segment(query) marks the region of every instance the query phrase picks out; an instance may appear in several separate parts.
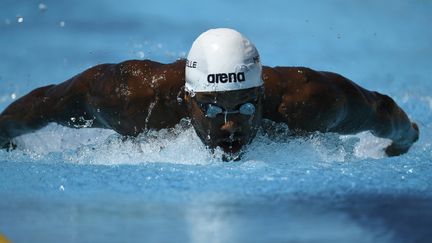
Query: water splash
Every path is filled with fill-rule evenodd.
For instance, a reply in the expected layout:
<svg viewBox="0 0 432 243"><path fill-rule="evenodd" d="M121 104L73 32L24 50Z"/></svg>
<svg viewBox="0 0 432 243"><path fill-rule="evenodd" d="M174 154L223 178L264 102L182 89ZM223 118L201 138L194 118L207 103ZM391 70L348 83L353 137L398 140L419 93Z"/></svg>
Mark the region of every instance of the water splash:
<svg viewBox="0 0 432 243"><path fill-rule="evenodd" d="M147 130L149 120L152 114L154 108L158 101L158 97L157 96L155 101L150 103L150 104L147 111L147 115L145 119L145 130Z"/></svg>
<svg viewBox="0 0 432 243"><path fill-rule="evenodd" d="M135 138L124 138L111 130L99 129L72 129L52 124L39 131L16 138L14 142L18 144L19 150L31 154L31 159L37 160L56 152L68 163L107 164L105 165L152 163L157 162L187 164L206 164L221 161L223 151L218 149L213 153L205 147L195 133L194 128L185 120L173 129L164 129L160 131L150 131ZM334 163L345 163L367 159L380 159L385 158L383 149L388 145L389 141L377 138L369 133L347 136L342 136L335 134L324 134L316 133L306 137L292 137L288 128L282 124L278 124L273 130L278 131L280 135L265 133L261 130L253 142L247 147L244 156L244 162L249 160L269 162L274 161L280 161L284 163L296 163L300 161L312 161L324 166L330 166ZM150 106L149 115L153 106Z"/></svg>

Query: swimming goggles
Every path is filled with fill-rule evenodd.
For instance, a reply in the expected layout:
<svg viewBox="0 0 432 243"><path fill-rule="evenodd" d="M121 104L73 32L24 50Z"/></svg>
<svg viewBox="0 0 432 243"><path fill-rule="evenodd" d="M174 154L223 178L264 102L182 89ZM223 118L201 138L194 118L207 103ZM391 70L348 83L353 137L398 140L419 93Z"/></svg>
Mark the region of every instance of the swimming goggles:
<svg viewBox="0 0 432 243"><path fill-rule="evenodd" d="M240 106L238 110L231 110L229 111L222 108L214 104L204 104L200 105L202 109L206 115L206 117L213 118L220 114L226 114L224 115L231 114L235 114L239 113L243 115L251 116L256 113L255 112L256 110L255 106L251 103L245 103Z"/></svg>

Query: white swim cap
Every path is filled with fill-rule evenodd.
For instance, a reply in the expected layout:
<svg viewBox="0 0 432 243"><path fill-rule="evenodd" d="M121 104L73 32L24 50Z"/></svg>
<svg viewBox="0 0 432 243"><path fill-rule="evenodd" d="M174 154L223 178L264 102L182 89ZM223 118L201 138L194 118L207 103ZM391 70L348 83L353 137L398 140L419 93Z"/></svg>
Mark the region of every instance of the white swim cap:
<svg viewBox="0 0 432 243"><path fill-rule="evenodd" d="M262 86L263 84L261 77L262 68L258 52L254 45L240 33L232 29L222 28L208 30L201 34L194 42L187 57L185 74L186 78L186 90L194 92L204 92L225 91L238 90Z"/></svg>

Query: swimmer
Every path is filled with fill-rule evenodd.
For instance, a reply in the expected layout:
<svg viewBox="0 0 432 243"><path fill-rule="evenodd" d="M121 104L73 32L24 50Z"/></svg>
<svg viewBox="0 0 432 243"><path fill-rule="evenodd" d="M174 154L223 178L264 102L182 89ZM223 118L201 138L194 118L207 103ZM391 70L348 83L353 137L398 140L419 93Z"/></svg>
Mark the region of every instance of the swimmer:
<svg viewBox="0 0 432 243"><path fill-rule="evenodd" d="M9 105L0 115L0 147L8 149L12 148L12 139L23 134L32 132L45 126L51 122L74 128L83 127L106 128L111 129L125 136L136 136L151 129L157 130L174 127L182 118L188 118L202 142L210 149L221 148L229 159L239 159L243 148L253 140L264 119L286 124L295 136L315 132L329 132L343 134L353 134L368 130L378 137L391 139L392 143L384 151L389 156L395 156L406 153L419 136L418 126L409 119L406 114L389 96L367 90L344 77L335 73L318 71L303 67L272 67L262 66L260 56L254 44L236 30L221 28L206 31L195 40L186 59L167 64L160 63L149 60L131 60L116 64L104 64L93 67L60 84L37 88Z"/></svg>

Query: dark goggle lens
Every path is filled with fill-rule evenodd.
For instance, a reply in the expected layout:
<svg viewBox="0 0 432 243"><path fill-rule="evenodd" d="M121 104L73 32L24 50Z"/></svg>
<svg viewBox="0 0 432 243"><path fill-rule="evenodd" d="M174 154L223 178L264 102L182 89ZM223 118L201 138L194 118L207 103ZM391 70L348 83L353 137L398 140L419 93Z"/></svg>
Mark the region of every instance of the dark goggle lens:
<svg viewBox="0 0 432 243"><path fill-rule="evenodd" d="M255 106L251 103L246 103L241 106L240 105L239 112L239 113L244 115L248 115L250 116L254 114L256 110Z"/></svg>
<svg viewBox="0 0 432 243"><path fill-rule="evenodd" d="M208 105L206 112L206 116L210 118L214 118L219 114L223 113L223 112L222 108L218 107L219 106L211 105L212 104Z"/></svg>

